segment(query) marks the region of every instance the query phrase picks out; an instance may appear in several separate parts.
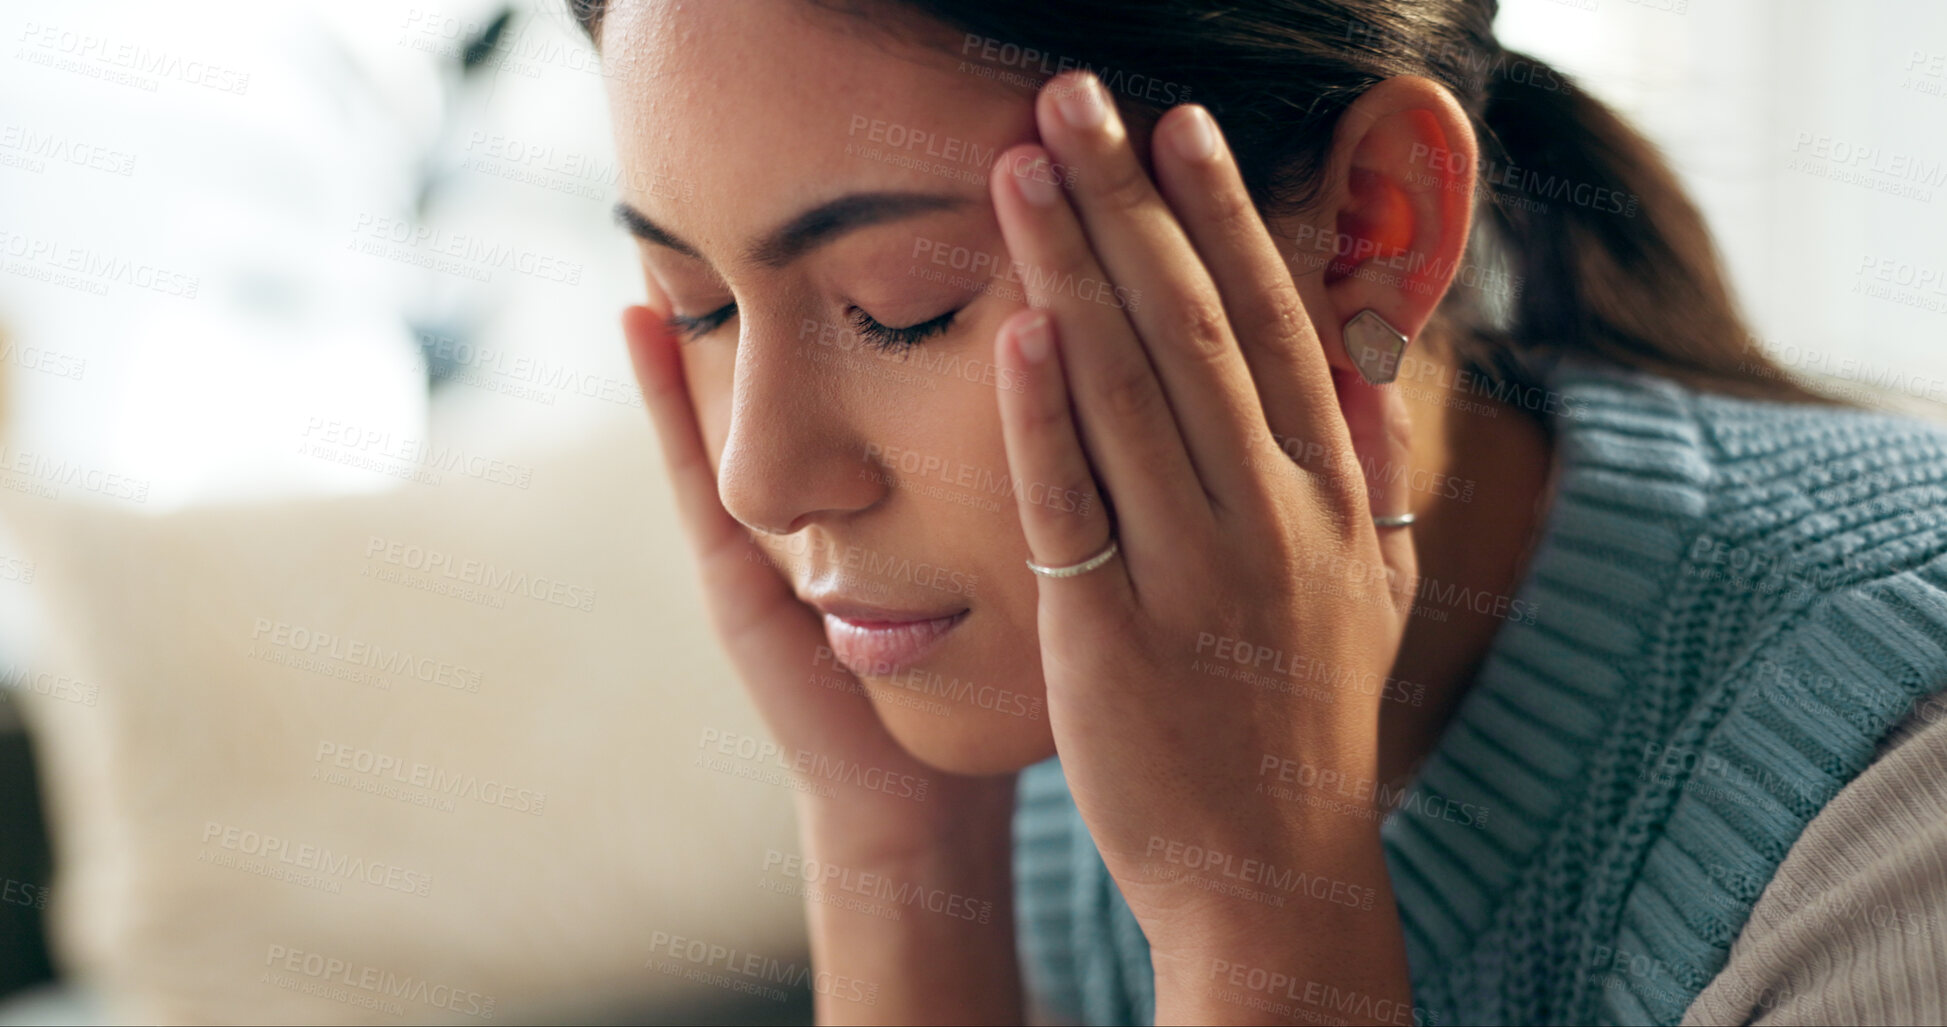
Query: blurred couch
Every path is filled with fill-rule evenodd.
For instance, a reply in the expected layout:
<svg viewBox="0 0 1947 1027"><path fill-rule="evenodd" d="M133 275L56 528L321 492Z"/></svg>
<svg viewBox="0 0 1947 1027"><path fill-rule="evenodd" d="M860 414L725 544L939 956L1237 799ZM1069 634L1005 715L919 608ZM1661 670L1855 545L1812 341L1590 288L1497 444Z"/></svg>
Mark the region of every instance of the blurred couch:
<svg viewBox="0 0 1947 1027"><path fill-rule="evenodd" d="M622 409L576 445L503 456L533 471L527 488L464 475L360 497L143 516L0 486L0 541L24 573L0 584L22 705L40 753L58 870L48 911L59 965L112 1019L142 1022L394 1022L631 1018L722 1008L759 1020L797 1002L720 979L698 983L648 969L656 940L682 936L780 961L803 963L800 900L760 886L766 853L794 848L788 792L690 765L706 733L762 731L707 629L645 416Z"/></svg>

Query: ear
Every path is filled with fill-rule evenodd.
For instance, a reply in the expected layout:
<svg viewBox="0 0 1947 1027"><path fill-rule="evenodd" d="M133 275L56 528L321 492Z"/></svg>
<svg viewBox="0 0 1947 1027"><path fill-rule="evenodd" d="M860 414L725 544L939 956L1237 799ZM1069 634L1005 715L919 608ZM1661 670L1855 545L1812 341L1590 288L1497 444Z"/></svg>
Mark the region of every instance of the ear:
<svg viewBox="0 0 1947 1027"><path fill-rule="evenodd" d="M1397 76L1374 85L1348 108L1337 123L1318 202L1282 231L1290 242L1294 275L1333 368L1351 371L1354 365L1344 346L1343 328L1352 317L1369 308L1410 339L1418 339L1460 269L1471 225L1478 153L1476 137L1465 111L1443 86L1420 76Z"/></svg>

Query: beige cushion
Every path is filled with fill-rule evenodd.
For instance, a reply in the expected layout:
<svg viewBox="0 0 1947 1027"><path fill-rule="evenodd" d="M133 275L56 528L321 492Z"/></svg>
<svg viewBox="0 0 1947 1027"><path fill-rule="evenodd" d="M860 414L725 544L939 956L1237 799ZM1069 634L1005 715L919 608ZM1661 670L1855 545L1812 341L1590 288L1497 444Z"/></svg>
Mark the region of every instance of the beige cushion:
<svg viewBox="0 0 1947 1027"><path fill-rule="evenodd" d="M659 932L802 963L800 900L760 886L767 851L795 850L788 791L692 765L705 733L762 733L708 630L645 415L620 408L595 435L563 450L495 456L534 468L526 489L456 475L378 495L146 516L135 504L94 505L0 490L6 544L31 566L31 581L0 582L15 637L5 641L42 683L23 697L43 765L60 870L49 915L66 969L102 992L115 1017L173 1022L416 1022L493 1009L496 1021L559 1007L686 997L750 998L720 983L706 987L644 969ZM414 583L476 581L474 594L452 595L399 583L402 572ZM309 879L277 879L233 864L249 858ZM416 573L425 550L448 554L442 570Z"/></svg>

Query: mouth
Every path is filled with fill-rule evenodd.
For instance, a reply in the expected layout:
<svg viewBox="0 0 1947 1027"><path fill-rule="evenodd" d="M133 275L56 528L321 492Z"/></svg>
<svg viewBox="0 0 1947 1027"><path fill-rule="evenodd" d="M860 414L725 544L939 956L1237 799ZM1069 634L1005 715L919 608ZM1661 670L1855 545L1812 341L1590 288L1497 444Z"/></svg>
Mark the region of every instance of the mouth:
<svg viewBox="0 0 1947 1027"><path fill-rule="evenodd" d="M937 649L970 612L967 608L943 611L899 610L873 607L834 599L812 604L823 613L825 630L835 658L859 677L891 675L918 662Z"/></svg>

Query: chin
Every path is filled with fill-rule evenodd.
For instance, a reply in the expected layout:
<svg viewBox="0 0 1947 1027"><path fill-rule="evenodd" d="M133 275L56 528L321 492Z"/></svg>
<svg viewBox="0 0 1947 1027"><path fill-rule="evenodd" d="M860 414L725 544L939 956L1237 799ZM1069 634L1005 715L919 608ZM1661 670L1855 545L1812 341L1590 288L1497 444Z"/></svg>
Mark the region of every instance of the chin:
<svg viewBox="0 0 1947 1027"><path fill-rule="evenodd" d="M912 757L942 772L973 776L1013 773L1056 754L1054 742L1044 704L1037 695L1027 713L1000 712L963 703L928 702L922 705L908 705L901 688L868 685L875 708L890 734ZM950 712L942 715L937 708L944 704Z"/></svg>

